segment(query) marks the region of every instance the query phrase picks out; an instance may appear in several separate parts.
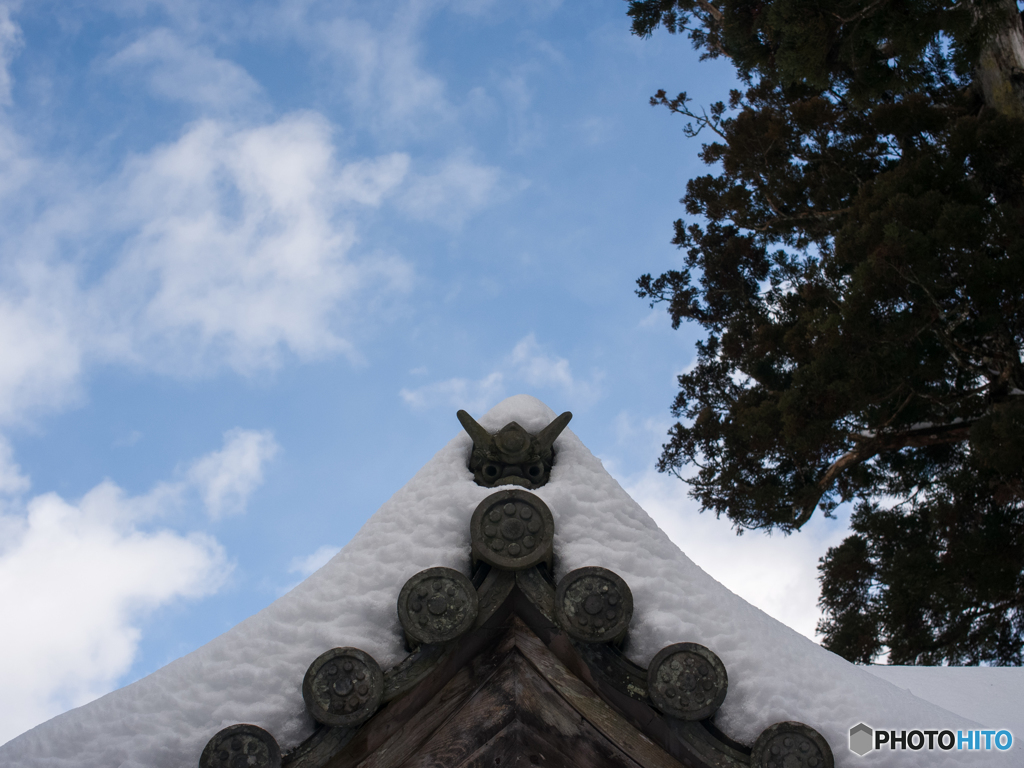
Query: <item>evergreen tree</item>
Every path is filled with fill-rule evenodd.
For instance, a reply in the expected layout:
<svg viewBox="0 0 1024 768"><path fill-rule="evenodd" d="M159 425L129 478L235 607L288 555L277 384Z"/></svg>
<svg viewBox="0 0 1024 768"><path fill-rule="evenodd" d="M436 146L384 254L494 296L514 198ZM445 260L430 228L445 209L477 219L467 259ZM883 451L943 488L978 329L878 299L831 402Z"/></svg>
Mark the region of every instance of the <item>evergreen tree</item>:
<svg viewBox="0 0 1024 768"><path fill-rule="evenodd" d="M707 331L671 409L677 418L657 467L682 478L705 509L726 515L739 529L799 530L818 509L828 517L841 502L854 502L853 534L820 561L823 644L852 660L869 661L885 651L891 663L1021 663L1024 644L1024 141L1024 30L1015 0L633 0L629 9L635 34L647 36L660 26L687 34L704 58L729 57L743 86L706 110L695 108L685 93L651 99L686 118L685 134L710 136L700 155L714 172L689 181L682 202L689 219L676 222L673 242L685 252L683 268L638 279L639 296L666 304L674 327L690 319Z"/></svg>

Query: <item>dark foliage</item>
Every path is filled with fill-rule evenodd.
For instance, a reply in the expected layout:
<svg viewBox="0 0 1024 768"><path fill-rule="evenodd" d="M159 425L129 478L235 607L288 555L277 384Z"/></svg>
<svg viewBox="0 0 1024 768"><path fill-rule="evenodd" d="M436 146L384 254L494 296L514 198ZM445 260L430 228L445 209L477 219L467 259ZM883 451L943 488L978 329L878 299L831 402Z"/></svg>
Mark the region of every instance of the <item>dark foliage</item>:
<svg viewBox="0 0 1024 768"><path fill-rule="evenodd" d="M1024 503L1000 501L985 481L994 479L984 470L972 465L962 446L950 448L957 470L944 474L928 500L911 499L902 507L887 509L862 501L850 522L855 533L823 558L821 603L828 616L818 626L830 649L852 660L868 664L886 645L892 664L1021 664L1024 660L1020 641L1024 627Z"/></svg>
<svg viewBox="0 0 1024 768"><path fill-rule="evenodd" d="M638 295L667 305L674 327L690 319L707 331L671 409L677 419L657 467L685 479L697 501L742 529L799 530L818 508L828 515L842 502L857 501L852 536L821 563L824 644L850 658L867 661L886 649L896 663L1021 663L1024 628L1019 612L1024 593L1024 361L1024 100L1012 72L1000 81L1004 50L993 42L1022 33L1014 2L884 2L646 0L629 4L636 34L647 35L660 25L687 34L706 57L728 56L745 86L706 110L695 110L685 93L671 99L662 90L651 101L687 118L686 135L711 134L700 156L715 172L689 181L683 201L689 221L676 221L674 242L686 253L682 269L638 279Z"/></svg>

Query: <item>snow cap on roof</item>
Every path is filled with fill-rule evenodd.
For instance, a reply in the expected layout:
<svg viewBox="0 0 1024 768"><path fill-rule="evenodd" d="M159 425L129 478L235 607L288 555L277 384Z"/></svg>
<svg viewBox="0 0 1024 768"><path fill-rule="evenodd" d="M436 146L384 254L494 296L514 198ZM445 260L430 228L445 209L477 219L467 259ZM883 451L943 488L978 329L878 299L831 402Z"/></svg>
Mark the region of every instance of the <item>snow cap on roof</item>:
<svg viewBox="0 0 1024 768"><path fill-rule="evenodd" d="M476 506L494 490L477 486L467 466L473 440L462 430L383 506L330 562L289 593L208 644L135 683L53 719L0 747L0 763L9 768L194 768L206 742L223 727L249 722L267 729L287 752L309 735L314 725L304 706L299 685L310 662L330 647L355 646L373 655L385 670L405 656L395 604L406 579L426 568L445 565L469 574L469 521ZM729 692L715 724L733 738L750 745L769 724L784 720L804 721L831 742L838 766L863 765L846 747L849 729L860 722L887 729L979 727L874 676L827 651L731 593L692 562L619 485L568 428L555 441L555 459L549 483L533 492L549 506L555 519L556 578L582 565L604 566L624 578L633 593L635 609L625 653L644 668L661 647L683 640L703 644L716 653L728 668ZM554 412L532 396L520 395L502 401L478 421L492 433L513 420L533 434L552 422ZM900 766L962 766L970 756L985 765L1003 765L1013 754L924 751L900 753Z"/></svg>

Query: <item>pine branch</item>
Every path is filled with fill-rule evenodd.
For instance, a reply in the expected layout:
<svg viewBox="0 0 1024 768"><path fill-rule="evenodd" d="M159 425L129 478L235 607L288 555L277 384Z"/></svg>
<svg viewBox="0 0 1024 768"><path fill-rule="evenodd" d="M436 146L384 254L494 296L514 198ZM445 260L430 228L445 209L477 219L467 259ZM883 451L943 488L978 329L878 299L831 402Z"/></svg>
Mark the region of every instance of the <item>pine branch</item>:
<svg viewBox="0 0 1024 768"><path fill-rule="evenodd" d="M723 20L723 12L706 0L697 0L697 5L715 19L715 21L721 24Z"/></svg>
<svg viewBox="0 0 1024 768"><path fill-rule="evenodd" d="M863 19L879 7L890 0L876 0L866 6L860 11L852 16L847 17L843 17L838 14L831 14L842 24L848 24Z"/></svg>
<svg viewBox="0 0 1024 768"><path fill-rule="evenodd" d="M866 435L854 433L850 435L850 439L860 444L840 457L831 464L817 483L814 497L800 506L794 506L794 518L793 527L798 530L809 520L821 499L832 487L843 471L869 460L880 454L908 448L918 448L957 443L969 439L971 427L978 420L969 420L937 425L928 425L892 433Z"/></svg>

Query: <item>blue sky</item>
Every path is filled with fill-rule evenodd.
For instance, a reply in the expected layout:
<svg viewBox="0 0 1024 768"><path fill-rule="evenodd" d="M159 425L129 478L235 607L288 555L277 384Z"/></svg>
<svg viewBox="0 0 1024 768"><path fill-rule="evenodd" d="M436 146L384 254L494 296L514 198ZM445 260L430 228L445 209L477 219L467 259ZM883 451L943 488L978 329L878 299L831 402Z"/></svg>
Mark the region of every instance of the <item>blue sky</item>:
<svg viewBox="0 0 1024 768"><path fill-rule="evenodd" d="M571 427L691 558L732 589L809 636L817 619L815 561L844 534L842 521L817 521L797 537L735 536L726 522L701 515L680 482L653 472L678 375L692 360L696 328L671 329L667 315L633 295L635 278L678 265L671 229L687 179L704 171L678 120L646 103L655 90L686 91L700 104L721 98L733 82L728 64L699 61L685 40L662 34L645 41L631 36L622 0L589 3L414 0L396 3L111 0L0 2L0 613L11 621L0 635L0 743L67 709L139 678L201 645L278 598L346 542L365 520L459 430L457 408L479 415L504 397L524 391L574 415Z"/></svg>

